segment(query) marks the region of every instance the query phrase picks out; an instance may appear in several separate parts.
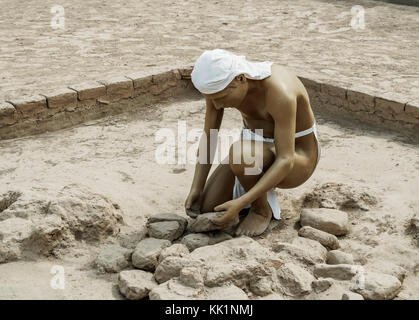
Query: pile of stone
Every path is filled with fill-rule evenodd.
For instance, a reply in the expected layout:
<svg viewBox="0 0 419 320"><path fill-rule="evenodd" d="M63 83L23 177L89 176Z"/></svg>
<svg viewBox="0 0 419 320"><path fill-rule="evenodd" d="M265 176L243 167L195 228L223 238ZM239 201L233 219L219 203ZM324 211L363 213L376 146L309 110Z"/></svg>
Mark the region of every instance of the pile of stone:
<svg viewBox="0 0 419 320"><path fill-rule="evenodd" d="M341 251L338 237L344 236L348 231L348 217L345 212L334 209L303 209L300 220L299 236L291 242L273 242L270 248L264 247L254 240L245 236L233 238L230 234L218 230L213 221L220 213L205 214L190 222L183 217L173 214L161 214L151 217L147 222L148 237L140 241L134 250L130 250L122 248L108 247L98 256L97 263L99 267L108 272L119 272L118 281L120 292L129 299L228 299L392 299L399 293L406 272L403 268L396 266L384 272L377 270L366 270L361 266L355 264L352 255ZM122 270L132 265L131 270Z"/></svg>
<svg viewBox="0 0 419 320"><path fill-rule="evenodd" d="M347 287L347 283L342 284L342 282L350 282L349 288L351 292L342 294L342 299L392 299L398 294L401 289L402 282L406 274L406 270L400 267L389 274L370 271L366 271L361 265L355 265L351 254L337 250L340 246L337 236L343 236L347 234L349 228L348 217L346 212L334 209L319 208L317 209L303 209L300 219L300 223L303 227L298 231L299 236L314 240L321 244L326 248L330 250L326 254L326 263L314 264L313 274L318 280L312 284L315 288L315 293L327 298L335 291L339 291L336 287L336 283L340 283L342 287Z"/></svg>
<svg viewBox="0 0 419 320"><path fill-rule="evenodd" d="M32 259L42 256L59 256L62 251L73 246L82 241L87 243L96 244L103 241L109 237L117 235L123 220L122 210L107 197L96 193L83 185L71 184L62 188L58 193L50 194L36 189L22 190L11 190L0 194L0 264L23 259Z"/></svg>

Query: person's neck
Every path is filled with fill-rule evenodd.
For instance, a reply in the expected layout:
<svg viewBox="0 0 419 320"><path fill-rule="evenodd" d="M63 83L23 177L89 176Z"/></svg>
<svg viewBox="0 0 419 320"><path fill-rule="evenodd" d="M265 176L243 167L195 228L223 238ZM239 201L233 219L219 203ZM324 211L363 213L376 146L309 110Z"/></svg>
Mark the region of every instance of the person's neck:
<svg viewBox="0 0 419 320"><path fill-rule="evenodd" d="M256 80L248 79L248 89L249 93L259 93L259 92L264 90L263 83L263 81L261 80Z"/></svg>

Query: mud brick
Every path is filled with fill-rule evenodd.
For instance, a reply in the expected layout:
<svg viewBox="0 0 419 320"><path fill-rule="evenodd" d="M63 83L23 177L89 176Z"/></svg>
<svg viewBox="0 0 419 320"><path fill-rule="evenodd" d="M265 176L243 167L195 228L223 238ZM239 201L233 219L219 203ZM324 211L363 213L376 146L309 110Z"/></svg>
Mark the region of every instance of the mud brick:
<svg viewBox="0 0 419 320"><path fill-rule="evenodd" d="M151 75L147 75L143 73L139 72L131 74L125 77L132 80L134 88L134 96L138 96L138 95L146 93L150 91L152 86L153 86L153 76Z"/></svg>
<svg viewBox="0 0 419 320"><path fill-rule="evenodd" d="M325 104L340 108L344 107L345 108L347 107L347 103L346 96L347 89L342 87L336 86L329 84L325 83L321 83L321 94L320 98L324 104Z"/></svg>
<svg viewBox="0 0 419 320"><path fill-rule="evenodd" d="M182 68L178 69L179 75L180 75L180 79L187 79L187 80L191 79L191 74L193 69L193 65L192 67L186 68Z"/></svg>
<svg viewBox="0 0 419 320"><path fill-rule="evenodd" d="M361 92L348 89L347 92L348 109L351 111L365 111L369 113L373 113L374 111L374 97L366 93Z"/></svg>
<svg viewBox="0 0 419 320"><path fill-rule="evenodd" d="M396 115L404 113L404 109L405 103L400 103L402 102L395 101L380 97L375 97L375 113L384 118L392 120L395 119Z"/></svg>
<svg viewBox="0 0 419 320"><path fill-rule="evenodd" d="M0 127L10 125L16 123L18 120L18 113L15 108L11 103L4 101L0 101Z"/></svg>
<svg viewBox="0 0 419 320"><path fill-rule="evenodd" d="M177 85L179 80L179 72L176 70L171 70L166 72L155 75L153 75L153 85L151 89L152 94L157 95L171 87L173 87Z"/></svg>
<svg viewBox="0 0 419 320"><path fill-rule="evenodd" d="M98 81L106 86L106 90L107 98L111 101L115 101L119 100L123 98L130 98L134 96L134 89L132 80L122 76L121 77L117 77L106 80Z"/></svg>
<svg viewBox="0 0 419 320"><path fill-rule="evenodd" d="M106 86L95 81L87 81L89 82L84 82L82 83L69 86L69 90L70 89L77 91L77 96L79 101L90 100L95 101L95 100L106 96Z"/></svg>
<svg viewBox="0 0 419 320"><path fill-rule="evenodd" d="M405 109L405 113L412 116L413 117L417 119L419 119L419 100L415 101L411 101L406 104Z"/></svg>
<svg viewBox="0 0 419 320"><path fill-rule="evenodd" d="M410 101L405 104L403 113L395 115L395 119L403 121L408 123L419 124L419 101Z"/></svg>
<svg viewBox="0 0 419 320"><path fill-rule="evenodd" d="M75 90L67 88L63 88L65 89L61 89L51 92L52 93L42 94L42 95L46 97L47 101L47 104L48 108L53 109L58 109L62 110L69 109L75 109L77 106L77 93Z"/></svg>
<svg viewBox="0 0 419 320"><path fill-rule="evenodd" d="M28 117L35 118L41 117L46 114L48 110L47 107L46 97L39 95L35 95L33 96L21 99L17 99L12 101L7 101L14 106L17 111L21 114L23 118L30 118Z"/></svg>

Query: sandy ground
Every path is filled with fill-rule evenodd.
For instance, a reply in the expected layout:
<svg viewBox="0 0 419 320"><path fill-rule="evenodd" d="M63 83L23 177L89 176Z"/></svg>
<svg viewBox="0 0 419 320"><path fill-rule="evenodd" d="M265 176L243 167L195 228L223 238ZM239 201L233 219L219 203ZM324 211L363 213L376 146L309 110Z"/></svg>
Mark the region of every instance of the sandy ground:
<svg viewBox="0 0 419 320"><path fill-rule="evenodd" d="M183 1L163 0L117 0L113 1L93 0L48 0L44 1L26 0L19 1L0 0L0 67L0 99L4 100L23 97L44 92L88 80L98 80L144 70L152 72L171 68L178 65L191 65L204 50L218 47L234 51L254 60L271 60L289 67L300 75L403 101L419 101L419 67L417 60L419 53L419 8L366 0L348 1L283 0L208 1L200 0ZM351 9L353 5L362 5L365 10L365 29L354 30L349 26L352 18ZM64 8L65 28L56 30L49 26L52 18L51 7L57 4Z"/></svg>
<svg viewBox="0 0 419 320"><path fill-rule="evenodd" d="M165 1L138 1L64 0L59 2L65 9L65 29L51 29L50 22L53 15L50 10L55 1L22 1L0 0L2 8L0 15L0 99L4 100L24 97L88 80L97 80L141 70L156 72L183 65L191 65L203 50L218 47L231 50L255 60L271 60L289 67L300 75L403 101L419 101L419 67L415 57L419 56L419 8L389 4L376 1L251 1L207 2L199 0L185 2ZM187 119L187 129L202 128L204 105L202 99L191 98L153 106L136 114L114 116L87 123L67 130L0 142L0 190L35 188L46 192L55 191L70 183L85 185L110 198L122 208L126 225L121 231L121 237L132 238L141 230L147 217L160 212L171 212L184 215L183 206L193 175L193 165L158 165L155 160L155 132L164 126L176 130L179 120ZM379 199L378 205L369 211L350 211L351 233L340 242L344 250L353 253L356 261L365 263L390 261L406 268L409 273L399 297L403 299L419 298L419 289L417 247L410 236L405 234L407 221L418 211L419 201L414 192L419 186L418 146L396 134L361 126L357 123L338 124L316 114L322 151L322 157L316 171L306 183L293 190L277 190L284 220L257 240L266 246L273 238L286 240L295 235L290 228L298 216L294 203L317 186L327 182L343 183L355 189L366 188L369 194ZM43 259L0 264L0 298L59 299L121 299L115 284L116 276L99 274L90 266L101 246L93 247L82 243L58 259ZM66 290L54 290L50 288L51 268L54 264L65 267ZM365 9L365 30L350 29L352 5L362 5ZM240 127L239 112L226 110L223 128Z"/></svg>
<svg viewBox="0 0 419 320"><path fill-rule="evenodd" d="M121 231L121 237L131 237L142 228L147 217L156 213L171 212L186 216L183 208L193 175L194 165L184 165L156 164L155 152L160 143L155 140L155 133L162 128L177 130L178 122L186 119L187 131L202 128L204 117L204 101L192 95L181 100L152 106L138 113L114 116L87 123L67 130L0 142L2 152L0 164L1 191L17 188L21 190L34 187L47 193L71 183L78 183L106 196L122 208L126 225ZM268 246L272 239L288 240L298 233L290 227L298 217L298 211L292 204L319 185L329 182L342 183L357 190L361 189L378 199L378 204L369 211L348 210L351 226L349 235L340 241L344 251L351 252L358 263L369 263L390 261L406 268L409 272L399 297L405 299L419 298L419 287L417 246L411 237L405 234L407 222L419 208L419 200L414 192L419 184L419 154L418 145L409 144L400 136L382 131L378 134L370 128L353 123L340 125L318 116L318 129L322 151L322 157L315 172L309 180L298 188L277 191L283 219L279 225L274 223L268 232L257 238L260 243ZM90 266L101 246L79 245L59 259L45 259L0 264L0 298L61 299L119 299L115 275L100 275ZM53 265L65 266L66 290L54 290L50 288L51 275L50 270ZM222 128L240 128L239 111L226 109Z"/></svg>

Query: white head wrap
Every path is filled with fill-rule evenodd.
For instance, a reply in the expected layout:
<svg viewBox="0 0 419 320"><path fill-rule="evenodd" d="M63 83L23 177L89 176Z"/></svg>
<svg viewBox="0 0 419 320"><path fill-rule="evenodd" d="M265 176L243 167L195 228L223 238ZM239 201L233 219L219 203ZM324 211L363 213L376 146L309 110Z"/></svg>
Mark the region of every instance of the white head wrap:
<svg viewBox="0 0 419 320"><path fill-rule="evenodd" d="M251 62L246 60L245 56L238 56L226 50L220 49L215 49L213 50L206 50L196 61L191 75L191 79L194 85L201 93L210 94L222 91L237 75L244 74L248 79L259 80L265 79L271 75L271 66L273 62L266 61L264 62Z"/></svg>

